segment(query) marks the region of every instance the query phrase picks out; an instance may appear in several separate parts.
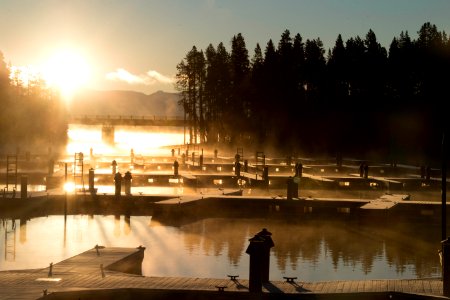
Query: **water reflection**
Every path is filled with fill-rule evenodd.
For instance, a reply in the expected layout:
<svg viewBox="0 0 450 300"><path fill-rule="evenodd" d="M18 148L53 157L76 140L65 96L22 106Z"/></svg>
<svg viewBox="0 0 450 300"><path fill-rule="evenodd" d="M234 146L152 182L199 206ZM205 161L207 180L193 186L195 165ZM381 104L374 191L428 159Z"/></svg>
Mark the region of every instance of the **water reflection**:
<svg viewBox="0 0 450 300"><path fill-rule="evenodd" d="M169 127L141 126L137 127L133 126L116 126L114 136L114 145L110 145L102 140L102 126L69 124L68 133L69 140L66 148L67 154L71 155L79 152L90 153L91 148L97 154L109 155L114 154L126 154L130 153L130 149L134 149L135 154L146 155L161 155L160 147L171 145L178 145L183 144L184 135L182 127Z"/></svg>
<svg viewBox="0 0 450 300"><path fill-rule="evenodd" d="M46 267L51 262L57 262L91 248L96 244L108 246L135 247L142 245L147 247L143 264L143 274L149 276L179 276L224 278L227 274L239 274L241 278L248 278L248 268L249 258L245 251L250 237L265 227L272 231L275 244L271 254L271 280L280 279L284 276L301 276L302 280L368 279L381 278L420 278L441 276L437 250L440 246L439 228L414 224L401 225L397 224L377 224L354 221L293 220L289 221L277 219L206 219L176 227L165 225L147 216L99 216L71 215L64 222L64 216L52 216L25 220L3 220L0 224L0 240L4 241L1 246L0 270Z"/></svg>

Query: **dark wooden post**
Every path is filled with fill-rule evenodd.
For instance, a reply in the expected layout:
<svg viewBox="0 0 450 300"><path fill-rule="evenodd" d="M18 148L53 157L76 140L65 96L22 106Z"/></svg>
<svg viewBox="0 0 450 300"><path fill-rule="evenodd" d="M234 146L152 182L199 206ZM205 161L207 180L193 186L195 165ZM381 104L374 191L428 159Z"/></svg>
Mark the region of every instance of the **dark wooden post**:
<svg viewBox="0 0 450 300"><path fill-rule="evenodd" d="M442 204L441 211L441 219L442 225L441 223L442 240L443 240L447 237L446 230L446 214L447 216L446 207L446 178L447 172L446 153L445 134L443 134L442 143L442 176L441 174L442 179L441 183L442 187L441 186L442 191L441 194L442 198L441 200Z"/></svg>
<svg viewBox="0 0 450 300"><path fill-rule="evenodd" d="M443 290L443 295L449 298L450 294L450 237L441 242L442 244L441 260L442 266Z"/></svg>

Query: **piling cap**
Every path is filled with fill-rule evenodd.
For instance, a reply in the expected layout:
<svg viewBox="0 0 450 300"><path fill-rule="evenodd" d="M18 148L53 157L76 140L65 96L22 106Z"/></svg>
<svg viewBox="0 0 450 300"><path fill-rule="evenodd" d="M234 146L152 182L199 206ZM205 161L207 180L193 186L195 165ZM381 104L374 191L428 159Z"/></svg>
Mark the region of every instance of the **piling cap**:
<svg viewBox="0 0 450 300"><path fill-rule="evenodd" d="M264 236L270 236L273 234L270 232L265 228L264 228L259 232L258 231L257 235Z"/></svg>

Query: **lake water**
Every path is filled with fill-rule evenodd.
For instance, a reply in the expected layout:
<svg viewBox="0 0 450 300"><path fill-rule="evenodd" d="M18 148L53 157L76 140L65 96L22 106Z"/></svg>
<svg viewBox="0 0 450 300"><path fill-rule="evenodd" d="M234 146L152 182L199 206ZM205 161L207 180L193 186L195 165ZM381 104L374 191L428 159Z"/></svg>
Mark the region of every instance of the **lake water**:
<svg viewBox="0 0 450 300"><path fill-rule="evenodd" d="M248 278L249 258L245 251L249 243L248 239L265 227L272 232L275 245L271 252L270 280L281 280L283 276L296 276L303 281L367 279L388 279L440 277L441 273L437 251L440 247L440 226L435 224L398 224L394 219L388 222L343 220L260 219L256 218L224 219L219 218L205 219L181 225L176 223L163 223L149 216L69 215L66 219L62 216L48 216L30 219L0 220L0 270L43 268L92 248L97 244L114 247L136 247L140 245L147 247L142 267L144 276L180 276L226 278L226 274L237 274L242 278ZM70 125L67 153L71 155L77 152L89 153L92 147L94 154L117 155L129 154L132 148L136 155L156 155L160 147L183 143L183 130L166 128L161 134L160 129L116 128L115 145L108 145L101 141L101 127ZM182 187L163 187L159 189L144 187L133 187L133 193L153 193L184 194L190 190ZM377 198L368 192L358 194L351 198ZM301 191L302 196L319 196L309 191ZM434 199L436 195L417 195L420 199L427 197ZM112 187L106 187L101 192L112 192ZM253 195L254 191L246 190L244 194ZM275 196L282 192L271 191Z"/></svg>
<svg viewBox="0 0 450 300"><path fill-rule="evenodd" d="M438 225L418 224L395 224L355 221L255 219L205 219L182 225L163 224L149 216L107 216L69 215L64 223L64 216L49 216L24 220L3 220L0 224L0 270L38 268L47 267L50 262L55 263L96 246L135 247L142 245L146 247L142 273L147 276L179 276L225 278L227 274L238 274L242 278L248 278L249 258L245 251L249 243L248 239L265 227L271 232L275 245L271 252L270 280L281 280L283 276L296 276L305 281L356 279L382 279L439 277L441 273L437 251L440 246L440 233Z"/></svg>

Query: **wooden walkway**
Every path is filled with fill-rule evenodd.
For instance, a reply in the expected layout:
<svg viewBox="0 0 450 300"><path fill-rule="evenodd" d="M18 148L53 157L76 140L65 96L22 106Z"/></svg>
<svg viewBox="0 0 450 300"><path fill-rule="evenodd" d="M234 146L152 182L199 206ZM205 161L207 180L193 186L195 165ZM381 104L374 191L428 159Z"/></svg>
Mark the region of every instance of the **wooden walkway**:
<svg viewBox="0 0 450 300"><path fill-rule="evenodd" d="M147 277L114 271L109 268L116 262L140 253L144 249L122 248L109 248L99 249L101 255L97 255L95 248L54 265L51 276L49 276L49 268L18 271L6 271L0 272L0 299L37 299L47 293L64 292L80 290L117 289L124 288L133 289L204 291L218 292L218 286L224 287L224 292L248 292L249 283L247 279L236 278L234 281L226 277L220 279L204 278L169 277ZM292 282L282 281L273 281L263 285L263 293L304 294L366 293L381 292L396 292L438 296L442 296L442 281L438 279L384 280L329 281L321 282L306 282L300 279ZM100 268L100 263L105 266L103 273Z"/></svg>

